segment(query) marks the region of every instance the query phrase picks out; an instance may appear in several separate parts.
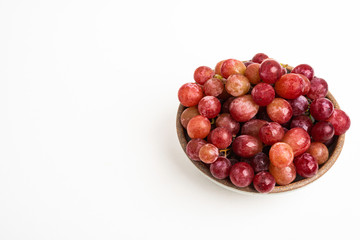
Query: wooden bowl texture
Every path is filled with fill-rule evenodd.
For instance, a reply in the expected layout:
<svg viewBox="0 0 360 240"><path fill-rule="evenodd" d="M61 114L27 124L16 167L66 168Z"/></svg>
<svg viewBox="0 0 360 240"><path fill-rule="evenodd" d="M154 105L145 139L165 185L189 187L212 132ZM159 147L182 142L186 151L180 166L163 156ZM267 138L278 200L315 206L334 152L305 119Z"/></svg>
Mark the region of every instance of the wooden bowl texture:
<svg viewBox="0 0 360 240"><path fill-rule="evenodd" d="M333 143L329 148L329 159L323 164L319 166L318 172L315 176L308 178L304 178L297 176L294 182L284 186L280 186L276 185L274 189L269 193L278 193L285 192L300 188L314 181L319 178L323 175L331 168L338 158L343 147L344 142L345 138L345 134L336 137ZM226 188L236 192L254 194L258 193L251 185L247 187L240 188L232 184L229 178L221 180L213 177L209 169L209 165L204 163L200 161L193 161L188 158L195 166L197 168L211 180ZM176 126L178 138L182 148L185 153L186 145L190 139L185 130L181 124L180 119L181 114L186 107L180 104L177 112L176 121ZM340 109L339 105L336 100L329 91L326 97L333 102L335 108ZM289 66L285 65L288 71L291 71L293 68Z"/></svg>

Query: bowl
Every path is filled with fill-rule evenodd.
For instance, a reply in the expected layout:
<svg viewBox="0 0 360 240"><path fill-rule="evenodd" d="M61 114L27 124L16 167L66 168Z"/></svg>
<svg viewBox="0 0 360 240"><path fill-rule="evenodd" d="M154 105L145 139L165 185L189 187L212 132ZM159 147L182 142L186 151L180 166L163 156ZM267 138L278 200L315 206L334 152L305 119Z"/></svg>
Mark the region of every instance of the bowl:
<svg viewBox="0 0 360 240"><path fill-rule="evenodd" d="M285 192L301 188L313 182L319 178L323 175L333 166L340 154L343 147L344 142L345 138L345 134L341 134L343 135L336 136L334 141L329 148L329 158L324 164L320 165L317 174L312 177L308 178L302 178L297 176L294 182L284 186L280 186L276 185L270 194L274 193L278 193ZM241 193L256 194L260 194L251 185L247 187L238 187L232 184L229 178L224 179L220 180L212 176L208 165L200 161L193 161L188 158L200 172L214 182L223 187L233 191ZM178 108L176 119L176 126L178 138L181 146L184 151L186 156L186 146L190 139L187 135L186 131L181 124L180 119L181 114L186 107L180 104ZM340 109L339 105L336 100L329 91L326 97L334 104L334 108ZM288 71L291 71L293 68L289 66L285 65Z"/></svg>

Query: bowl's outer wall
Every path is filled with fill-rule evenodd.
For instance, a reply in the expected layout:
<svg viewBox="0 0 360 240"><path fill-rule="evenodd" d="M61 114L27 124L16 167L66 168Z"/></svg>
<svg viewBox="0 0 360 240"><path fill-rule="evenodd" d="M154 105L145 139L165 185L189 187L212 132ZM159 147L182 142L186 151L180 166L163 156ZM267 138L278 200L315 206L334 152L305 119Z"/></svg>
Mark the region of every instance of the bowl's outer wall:
<svg viewBox="0 0 360 240"><path fill-rule="evenodd" d="M314 181L319 178L329 170L333 165L339 156L343 147L344 142L345 138L345 134L341 134L333 145L333 149L330 149L330 156L328 160L322 165L320 167L317 174L310 178L306 178L292 183L284 186L276 186L270 193L277 193L284 192L299 188L304 186ZM242 188L237 187L230 182L229 178L221 180L214 178L210 172L209 167L204 163L200 161L193 161L189 159L200 171L212 180L227 188L237 192L259 193L250 186ZM176 119L176 126L178 138L181 145L185 153L187 142L185 132L186 131L182 126L180 120L181 114L185 108L184 106L180 104L177 114ZM335 108L340 108L338 103L329 91L326 97L331 100ZM287 66L286 67L290 72L293 67Z"/></svg>

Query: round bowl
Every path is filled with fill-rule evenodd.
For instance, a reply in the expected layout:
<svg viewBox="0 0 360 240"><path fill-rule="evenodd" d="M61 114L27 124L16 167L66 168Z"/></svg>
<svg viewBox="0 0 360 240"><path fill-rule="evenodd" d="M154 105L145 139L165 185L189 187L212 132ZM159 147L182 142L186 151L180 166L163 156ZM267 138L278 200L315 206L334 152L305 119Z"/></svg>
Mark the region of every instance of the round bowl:
<svg viewBox="0 0 360 240"><path fill-rule="evenodd" d="M319 178L327 172L333 165L336 161L340 154L343 147L344 142L345 138L345 134L339 135L341 136L336 136L334 141L329 148L329 159L323 164L319 166L318 172L315 176L308 178L300 178L298 175L294 182L284 186L280 186L276 185L274 189L269 193L278 193L285 192L297 189L309 184ZM251 186L241 188L236 186L232 184L229 178L224 179L220 180L212 176L208 165L200 161L193 161L188 158L204 175L214 182L218 184L223 187L233 191L241 193L256 194L260 194ZM180 104L178 108L176 119L176 126L178 138L181 145L185 153L187 143L191 140L186 133L186 131L181 124L180 119L181 114L186 107ZM334 108L340 109L339 105L336 100L329 91L326 97L334 104ZM286 66L287 70L291 71L293 67Z"/></svg>

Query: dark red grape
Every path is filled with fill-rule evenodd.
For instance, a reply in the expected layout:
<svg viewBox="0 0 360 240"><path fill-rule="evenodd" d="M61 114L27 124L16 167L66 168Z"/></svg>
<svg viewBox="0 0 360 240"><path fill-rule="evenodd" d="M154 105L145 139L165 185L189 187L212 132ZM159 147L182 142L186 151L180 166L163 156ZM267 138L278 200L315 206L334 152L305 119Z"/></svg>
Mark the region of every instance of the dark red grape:
<svg viewBox="0 0 360 240"><path fill-rule="evenodd" d="M277 167L282 168L287 166L291 163L292 163L294 156L291 146L286 143L282 142L278 142L271 146L269 153L269 157L271 164Z"/></svg>
<svg viewBox="0 0 360 240"><path fill-rule="evenodd" d="M327 146L329 149L332 145L332 143L333 145L336 139L335 134L334 136L330 138L330 139L323 142L323 144Z"/></svg>
<svg viewBox="0 0 360 240"><path fill-rule="evenodd" d="M243 75L237 74L233 75L231 75L227 80L225 86L226 91L231 95L236 97L244 95L249 91L250 87L250 83L248 79Z"/></svg>
<svg viewBox="0 0 360 240"><path fill-rule="evenodd" d="M265 83L258 83L253 89L251 93L254 102L260 106L265 106L271 103L275 97L275 91L273 87L269 84Z"/></svg>
<svg viewBox="0 0 360 240"><path fill-rule="evenodd" d="M323 121L321 121L317 123L312 127L311 134L312 137L315 142L325 142L333 137L335 132L333 125L331 123Z"/></svg>
<svg viewBox="0 0 360 240"><path fill-rule="evenodd" d="M188 142L186 148L186 153L191 160L196 161L200 161L199 154L200 148L207 143L206 142L206 141L202 139L198 138L194 139L193 139Z"/></svg>
<svg viewBox="0 0 360 240"><path fill-rule="evenodd" d="M234 97L229 97L223 104L222 109L222 113L229 113L229 110L231 102L236 98Z"/></svg>
<svg viewBox="0 0 360 240"><path fill-rule="evenodd" d="M268 156L265 153L261 152L257 154L252 158L251 157L250 164L253 168L255 172L256 173L262 171L267 171L269 168L270 161Z"/></svg>
<svg viewBox="0 0 360 240"><path fill-rule="evenodd" d="M187 108L181 113L180 120L182 125L186 130L187 126L187 125L191 118L193 118L195 116L200 115L196 106L191 107Z"/></svg>
<svg viewBox="0 0 360 240"><path fill-rule="evenodd" d="M297 116L301 115L305 113L309 107L309 103L307 99L303 96L302 95L295 99L289 100L288 101L292 108L293 112L293 116Z"/></svg>
<svg viewBox="0 0 360 240"><path fill-rule="evenodd" d="M253 180L254 176L254 172L251 166L248 164L244 162L238 162L231 167L230 174L230 179L233 184L238 187L245 187L250 185Z"/></svg>
<svg viewBox="0 0 360 240"><path fill-rule="evenodd" d="M230 114L228 113L222 113L224 114L220 114L216 120L216 126L219 127L224 127L228 129L234 137L239 131L240 129L240 124L232 118Z"/></svg>
<svg viewBox="0 0 360 240"><path fill-rule="evenodd" d="M229 110L231 115L233 119L240 122L244 122L248 121L255 116L258 111L259 107L253 100L251 96L252 95L245 95L235 99L231 102Z"/></svg>
<svg viewBox="0 0 360 240"><path fill-rule="evenodd" d="M223 78L227 78L231 75L237 74L241 74L243 75L246 69L245 65L240 61L238 60L233 59L229 59L224 61L221 67L221 76L225 77Z"/></svg>
<svg viewBox="0 0 360 240"><path fill-rule="evenodd" d="M269 171L273 177L274 177L277 184L283 186L289 184L295 180L296 176L296 170L294 164L291 162L288 166L281 168L277 167L272 164L270 164L269 169Z"/></svg>
<svg viewBox="0 0 360 240"><path fill-rule="evenodd" d="M306 151L309 147L311 143L311 139L308 133L302 128L297 127L291 129L285 134L283 139L281 140L284 142L290 145L293 151L294 155L294 156L298 156Z"/></svg>
<svg viewBox="0 0 360 240"><path fill-rule="evenodd" d="M314 176L317 173L318 169L318 164L317 162L311 154L307 153L303 153L303 154L299 156L294 159L294 163L297 173L301 176L307 178Z"/></svg>
<svg viewBox="0 0 360 240"><path fill-rule="evenodd" d="M275 90L278 95L286 99L295 99L297 98L302 94L304 86L303 83L304 80L297 74L290 73L290 74L283 75L275 84Z"/></svg>
<svg viewBox="0 0 360 240"><path fill-rule="evenodd" d="M264 60L268 58L268 56L266 54L262 53L258 53L252 58L252 62L261 64Z"/></svg>
<svg viewBox="0 0 360 240"><path fill-rule="evenodd" d="M271 59L267 59L262 62L259 69L259 74L261 79L266 83L272 84L276 82L282 75L282 68L280 64L275 60Z"/></svg>
<svg viewBox="0 0 360 240"><path fill-rule="evenodd" d="M201 161L205 163L210 164L216 161L219 156L219 151L217 147L212 144L208 143L207 143L200 148L199 153L199 157Z"/></svg>
<svg viewBox="0 0 360 240"><path fill-rule="evenodd" d="M289 102L288 102L284 99L280 98L276 98L268 105L267 106L267 113L271 120L275 122L277 122L281 124L286 123L290 120L293 114L292 109L292 108Z"/></svg>
<svg viewBox="0 0 360 240"><path fill-rule="evenodd" d="M211 68L205 66L201 66L196 69L194 73L194 80L201 85L203 85L205 82L213 77L215 73Z"/></svg>
<svg viewBox="0 0 360 240"><path fill-rule="evenodd" d="M285 67L282 67L282 75L288 74L287 73L287 71Z"/></svg>
<svg viewBox="0 0 360 240"><path fill-rule="evenodd" d="M328 119L330 117L334 110L334 106L332 102L329 99L325 98L317 98L311 103L310 108L310 113L316 120L321 121Z"/></svg>
<svg viewBox="0 0 360 240"><path fill-rule="evenodd" d="M298 127L302 128L310 134L311 134L311 131L313 124L310 118L311 117L309 117L305 115L300 115L302 116L297 116L292 119L291 123L290 128L294 128Z"/></svg>
<svg viewBox="0 0 360 240"><path fill-rule="evenodd" d="M298 74L302 74L307 77L310 81L313 79L314 75L314 71L312 67L306 64L301 64L297 66L290 72Z"/></svg>
<svg viewBox="0 0 360 240"><path fill-rule="evenodd" d="M250 135L259 139L259 131L261 127L267 123L267 121L258 119L252 119L246 122L245 122L241 129L241 134L244 135Z"/></svg>
<svg viewBox="0 0 360 240"><path fill-rule="evenodd" d="M259 119L267 121L272 121L268 115L267 112L267 107L265 106L260 106L258 112L256 116L257 119Z"/></svg>
<svg viewBox="0 0 360 240"><path fill-rule="evenodd" d="M261 127L259 133L260 140L265 144L268 145L272 145L276 143L277 142L281 141L281 140L284 136L284 132L283 128L279 123L273 122L269 122Z"/></svg>
<svg viewBox="0 0 360 240"><path fill-rule="evenodd" d="M246 61L248 62L244 62L244 65L247 67L252 64L254 63L251 61Z"/></svg>
<svg viewBox="0 0 360 240"><path fill-rule="evenodd" d="M224 149L228 147L232 142L232 135L230 131L226 128L222 127L218 127L213 130L210 133L208 137L208 141L220 149Z"/></svg>
<svg viewBox="0 0 360 240"><path fill-rule="evenodd" d="M221 75L221 69L222 65L225 60L223 60L219 62L216 64L215 70L215 74Z"/></svg>
<svg viewBox="0 0 360 240"><path fill-rule="evenodd" d="M203 116L199 115L194 117L189 121L189 122L187 126L187 132L190 138L204 138L209 134L211 129L211 125L209 119Z"/></svg>
<svg viewBox="0 0 360 240"><path fill-rule="evenodd" d="M218 158L215 162L211 163L210 167L210 171L213 176L218 179L224 179L229 176L231 167L232 164L231 164L230 160L224 157L218 157Z"/></svg>
<svg viewBox="0 0 360 240"><path fill-rule="evenodd" d="M210 119L215 117L220 113L221 109L221 104L219 100L215 97L211 96L204 96L200 101L198 105L198 109L200 114Z"/></svg>
<svg viewBox="0 0 360 240"><path fill-rule="evenodd" d="M262 143L256 138L252 136L248 135L241 135L234 139L232 146L233 152L237 155L241 157L249 158L254 156L262 150Z"/></svg>
<svg viewBox="0 0 360 240"><path fill-rule="evenodd" d="M178 98L181 104L187 107L189 107L197 105L204 95L203 92L202 88L198 85L194 83L187 83L183 85L182 85L179 90L178 93Z"/></svg>
<svg viewBox="0 0 360 240"><path fill-rule="evenodd" d="M276 183L275 179L269 172L264 171L257 173L254 178L253 181L254 188L259 192L262 193L267 193L271 192L274 188Z"/></svg>
<svg viewBox="0 0 360 240"><path fill-rule="evenodd" d="M205 95L210 96L214 96L216 97L220 95L224 90L224 84L220 79L216 78L212 78L205 82L203 88Z"/></svg>
<svg viewBox="0 0 360 240"><path fill-rule="evenodd" d="M253 63L248 66L247 67L245 71L245 76L249 79L250 83L255 85L256 84L260 83L261 81L259 73L260 64L256 63Z"/></svg>
<svg viewBox="0 0 360 240"><path fill-rule="evenodd" d="M312 81L311 82L311 86L309 91L307 94L308 97L312 100L314 100L318 98L324 98L327 94L328 90L328 86L327 82L323 79L314 77Z"/></svg>
<svg viewBox="0 0 360 240"><path fill-rule="evenodd" d="M326 120L329 122L333 125L335 132L334 134L336 135L340 135L345 133L350 127L351 123L349 116L343 111L339 109L335 109L330 118Z"/></svg>
<svg viewBox="0 0 360 240"><path fill-rule="evenodd" d="M324 163L328 160L329 156L329 152L327 147L323 143L317 142L312 142L307 152L310 153L317 162L320 165Z"/></svg>

